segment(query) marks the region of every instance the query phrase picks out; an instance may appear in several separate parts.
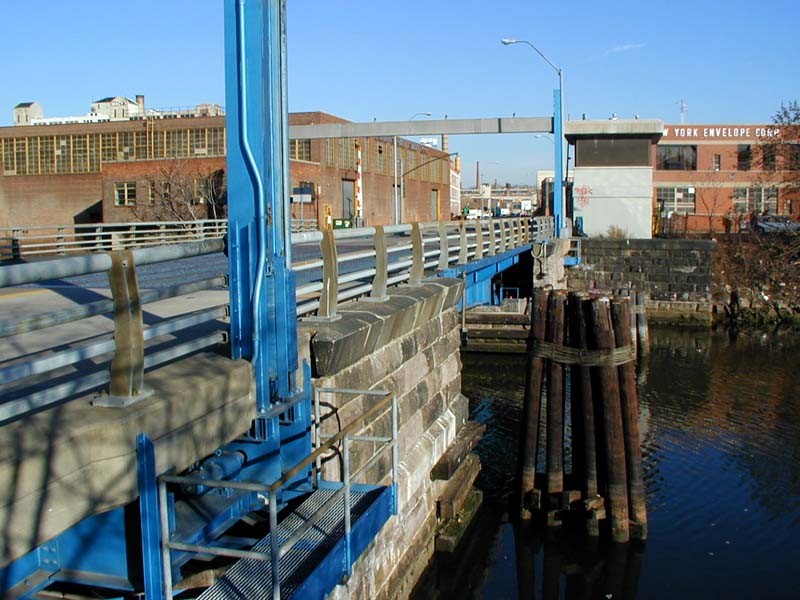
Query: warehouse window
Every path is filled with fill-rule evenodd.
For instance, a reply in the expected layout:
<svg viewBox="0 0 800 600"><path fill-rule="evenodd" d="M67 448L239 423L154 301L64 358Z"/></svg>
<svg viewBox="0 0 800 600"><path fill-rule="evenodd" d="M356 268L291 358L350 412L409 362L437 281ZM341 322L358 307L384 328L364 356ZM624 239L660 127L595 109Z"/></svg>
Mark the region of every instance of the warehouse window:
<svg viewBox="0 0 800 600"><path fill-rule="evenodd" d="M649 139L609 138L590 138L576 140L576 166L580 167L585 166L591 167L610 166L650 166L651 143Z"/></svg>
<svg viewBox="0 0 800 600"><path fill-rule="evenodd" d="M298 140L290 140L290 159L294 160L311 161L311 139L300 139Z"/></svg>
<svg viewBox="0 0 800 600"><path fill-rule="evenodd" d="M115 206L132 206L136 204L136 182L117 182L115 185Z"/></svg>
<svg viewBox="0 0 800 600"><path fill-rule="evenodd" d="M742 171L749 171L751 167L751 161L752 155L751 146L748 144L738 144L737 163L737 170Z"/></svg>
<svg viewBox="0 0 800 600"><path fill-rule="evenodd" d="M721 169L721 155L719 154L714 154L713 157L713 170L716 171L720 171Z"/></svg>
<svg viewBox="0 0 800 600"><path fill-rule="evenodd" d="M661 208L662 214L668 215L674 212L689 214L695 214L695 187L656 187L657 200Z"/></svg>
<svg viewBox="0 0 800 600"><path fill-rule="evenodd" d="M657 163L656 168L660 170L697 170L697 145L659 145L657 148Z"/></svg>
<svg viewBox="0 0 800 600"><path fill-rule="evenodd" d="M735 212L742 213L749 213L753 212L774 214L777 213L778 195L778 189L775 187L754 187L750 188L738 188L734 189L733 198L733 207Z"/></svg>

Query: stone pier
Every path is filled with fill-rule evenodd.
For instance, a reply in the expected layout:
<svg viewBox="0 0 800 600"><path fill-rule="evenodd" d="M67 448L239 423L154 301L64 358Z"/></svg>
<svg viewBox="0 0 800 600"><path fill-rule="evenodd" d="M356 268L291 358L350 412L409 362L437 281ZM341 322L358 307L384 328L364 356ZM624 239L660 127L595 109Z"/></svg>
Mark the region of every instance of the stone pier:
<svg viewBox="0 0 800 600"><path fill-rule="evenodd" d="M463 281L455 279L428 279L420 285L392 287L385 301L358 300L341 305L336 309L341 318L327 323L301 322L300 329L309 333L314 385L324 387L389 390L397 396L399 407L399 437L398 515L391 518L355 564L350 579L334 589L329 598L406 598L433 555L436 524L436 500L431 470L453 441L468 417L468 400L461 394L460 379L461 374L459 320L456 306L461 297ZM330 434L350 422L370 406L368 397L337 394L323 394L321 399L337 416L326 420L324 429ZM391 457L387 456L366 475L364 483L387 484ZM391 413L387 410L365 433L369 435L386 436L391 432ZM357 470L367 457L357 454L353 445L351 471ZM338 460L326 463L328 475L336 476L338 469Z"/></svg>

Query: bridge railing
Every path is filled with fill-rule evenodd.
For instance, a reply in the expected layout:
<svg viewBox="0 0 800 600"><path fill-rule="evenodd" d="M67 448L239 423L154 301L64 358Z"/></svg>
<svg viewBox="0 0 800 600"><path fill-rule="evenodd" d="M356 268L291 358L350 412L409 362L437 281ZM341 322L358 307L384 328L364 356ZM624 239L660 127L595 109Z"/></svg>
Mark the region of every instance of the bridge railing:
<svg viewBox="0 0 800 600"><path fill-rule="evenodd" d="M82 289L68 279L94 273L107 273L110 298L98 293L95 300L41 313L25 310L21 316L8 316L0 322L0 335L7 350L0 353L0 424L100 388L94 402L100 405L124 406L148 395L144 370L228 340L225 319L231 315L228 301L190 312L181 307L178 314L159 319L150 314L146 325L143 305L227 286L226 274L140 291L137 267L221 253L224 249L223 239L216 239L14 264L0 265L0 288L11 288L18 293L35 293L36 287L16 287L43 283L45 288ZM552 218L443 222L291 234L296 254L302 249L312 258L292 265L297 277L297 315L335 318L337 303L361 296L383 299L389 286L404 282L417 283L428 273L491 257L554 235ZM99 335L74 334L56 345L40 338L59 340L61 333L46 329L72 324L75 333L94 329L85 319L113 314L113 319ZM41 336L32 352L23 340L26 335ZM20 348L15 357L7 349Z"/></svg>
<svg viewBox="0 0 800 600"><path fill-rule="evenodd" d="M103 252L221 238L227 231L227 219L210 219L206 220L138 222L65 225L50 225L0 228L0 261ZM317 219L291 219L292 232L312 231L317 229Z"/></svg>

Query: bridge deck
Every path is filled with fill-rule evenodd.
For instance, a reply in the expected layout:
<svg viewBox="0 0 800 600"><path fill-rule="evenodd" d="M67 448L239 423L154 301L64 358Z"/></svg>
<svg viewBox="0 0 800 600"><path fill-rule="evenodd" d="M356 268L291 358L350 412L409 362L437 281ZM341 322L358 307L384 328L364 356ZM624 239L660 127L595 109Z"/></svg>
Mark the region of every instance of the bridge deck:
<svg viewBox="0 0 800 600"><path fill-rule="evenodd" d="M243 360L233 361L219 355L205 353L184 359L148 373L147 386L155 391L152 396L125 408L103 408L91 406L88 396L0 427L0 481L9 482L0 488L0 566L38 546L88 516L123 505L137 498L136 435L143 431L155 441L159 473L173 466L180 471L248 430L255 415L254 390L251 364Z"/></svg>

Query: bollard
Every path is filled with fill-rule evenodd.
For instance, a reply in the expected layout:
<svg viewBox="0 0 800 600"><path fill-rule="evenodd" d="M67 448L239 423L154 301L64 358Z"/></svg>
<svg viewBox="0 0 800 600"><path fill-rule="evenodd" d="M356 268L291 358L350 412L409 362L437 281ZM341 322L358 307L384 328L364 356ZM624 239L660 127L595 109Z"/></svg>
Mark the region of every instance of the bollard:
<svg viewBox="0 0 800 600"><path fill-rule="evenodd" d="M596 368L600 406L602 415L602 423L605 443L604 456L607 475L606 505L611 524L612 541L624 543L629 541L629 531L627 485L622 419L617 368L612 366L601 366ZM591 316L591 345L592 349L609 350L615 348L614 333L611 321L610 300L604 297L590 302ZM623 325L628 328L629 323Z"/></svg>
<svg viewBox="0 0 800 600"><path fill-rule="evenodd" d="M532 351L537 341L544 341L549 292L536 288L531 303L531 324L529 334L528 360L527 365L522 437L523 441L520 495L521 501L520 519L531 519L531 509L539 509L539 500L535 485L535 478L537 463L537 452L544 362L543 358L534 356Z"/></svg>
<svg viewBox="0 0 800 600"><path fill-rule="evenodd" d="M630 518L631 524L630 531L633 538L643 540L647 538L647 522L639 427L638 401L635 377L635 367L632 361L618 367L619 383L626 465ZM628 299L615 299L611 306L616 346L623 347L631 344L629 328L625 326L629 321L631 311Z"/></svg>

